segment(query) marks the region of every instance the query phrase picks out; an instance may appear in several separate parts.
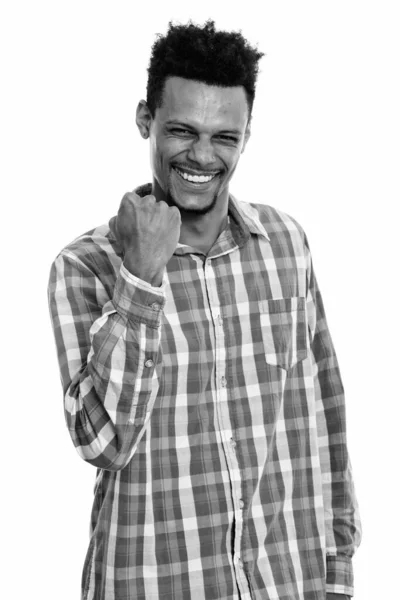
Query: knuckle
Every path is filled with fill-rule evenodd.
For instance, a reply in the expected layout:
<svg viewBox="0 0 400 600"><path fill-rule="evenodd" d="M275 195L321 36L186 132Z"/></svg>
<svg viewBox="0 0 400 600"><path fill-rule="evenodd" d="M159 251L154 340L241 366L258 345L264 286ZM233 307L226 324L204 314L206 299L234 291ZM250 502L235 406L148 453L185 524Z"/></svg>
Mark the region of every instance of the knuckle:
<svg viewBox="0 0 400 600"><path fill-rule="evenodd" d="M125 213L131 206L129 199L125 198L123 198L119 207L118 214Z"/></svg>
<svg viewBox="0 0 400 600"><path fill-rule="evenodd" d="M128 193L125 193L121 201L121 203L129 203L131 200L131 193L127 192Z"/></svg>
<svg viewBox="0 0 400 600"><path fill-rule="evenodd" d="M181 214L179 209L176 207L174 206L170 208L171 214L176 217L181 218Z"/></svg>

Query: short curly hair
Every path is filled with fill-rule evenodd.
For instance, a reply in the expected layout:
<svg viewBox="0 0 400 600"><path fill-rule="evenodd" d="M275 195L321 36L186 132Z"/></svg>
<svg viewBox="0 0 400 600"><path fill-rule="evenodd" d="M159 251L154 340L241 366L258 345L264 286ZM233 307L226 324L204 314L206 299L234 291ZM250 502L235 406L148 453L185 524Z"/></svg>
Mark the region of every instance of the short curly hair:
<svg viewBox="0 0 400 600"><path fill-rule="evenodd" d="M146 100L151 116L155 117L156 108L161 107L165 82L168 77L176 76L223 87L243 86L246 94L250 119L254 102L256 81L259 70L258 61L265 55L247 42L240 32L216 31L214 21L209 19L203 27L195 26L191 20L185 25L173 25L171 20L166 35L157 34L157 39L153 45L148 69L147 96Z"/></svg>

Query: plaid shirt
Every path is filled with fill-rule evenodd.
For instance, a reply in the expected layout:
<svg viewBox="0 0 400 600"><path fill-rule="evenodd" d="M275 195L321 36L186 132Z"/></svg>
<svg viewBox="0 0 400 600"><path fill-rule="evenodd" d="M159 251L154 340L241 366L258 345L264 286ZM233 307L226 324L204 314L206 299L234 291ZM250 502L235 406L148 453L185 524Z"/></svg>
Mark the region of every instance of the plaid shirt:
<svg viewBox="0 0 400 600"><path fill-rule="evenodd" d="M344 392L305 233L294 219L269 206L241 202L230 196L228 224L207 255L179 243L166 268L162 286L158 289L132 275L123 265L121 253L106 224L77 238L59 253L50 270L49 302L61 373L66 419L73 442L82 459L97 467L90 542L82 576L82 598L89 600L234 600L324 600L327 591L353 595L352 555L362 539L346 439ZM142 196L151 192L149 184L135 190Z"/></svg>

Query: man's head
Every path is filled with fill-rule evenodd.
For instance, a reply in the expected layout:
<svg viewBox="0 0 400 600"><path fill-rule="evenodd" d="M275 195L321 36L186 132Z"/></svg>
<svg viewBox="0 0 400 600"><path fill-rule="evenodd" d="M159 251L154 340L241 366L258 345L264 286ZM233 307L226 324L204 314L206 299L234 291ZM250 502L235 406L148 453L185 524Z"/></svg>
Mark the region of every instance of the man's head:
<svg viewBox="0 0 400 600"><path fill-rule="evenodd" d="M137 124L143 137L150 137L151 162L155 189L171 205L176 205L183 212L200 215L208 212L214 207L222 192L227 198L229 182L250 135L250 125L259 61L263 54L250 46L240 33L216 31L214 21L208 21L202 28L192 24L173 26L170 22L168 32L164 37L159 36L153 47L148 71L147 100L140 102L137 111Z"/></svg>

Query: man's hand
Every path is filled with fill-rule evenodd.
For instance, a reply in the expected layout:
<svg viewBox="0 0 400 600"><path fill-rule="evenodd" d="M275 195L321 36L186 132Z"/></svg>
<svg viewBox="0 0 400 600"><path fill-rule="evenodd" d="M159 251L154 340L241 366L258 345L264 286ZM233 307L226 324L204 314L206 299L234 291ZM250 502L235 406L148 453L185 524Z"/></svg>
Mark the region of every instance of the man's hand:
<svg viewBox="0 0 400 600"><path fill-rule="evenodd" d="M178 207L169 207L165 201L156 202L154 195L149 195L142 198L132 191L126 194L122 199L117 216L112 217L109 222L110 229L123 251L124 257L123 261L124 265L132 274L158 288L161 284L165 267L173 254L180 237L181 218Z"/></svg>
<svg viewBox="0 0 400 600"><path fill-rule="evenodd" d="M336 593L330 593L328 592L326 596L326 600L351 600L351 597L347 595Z"/></svg>

